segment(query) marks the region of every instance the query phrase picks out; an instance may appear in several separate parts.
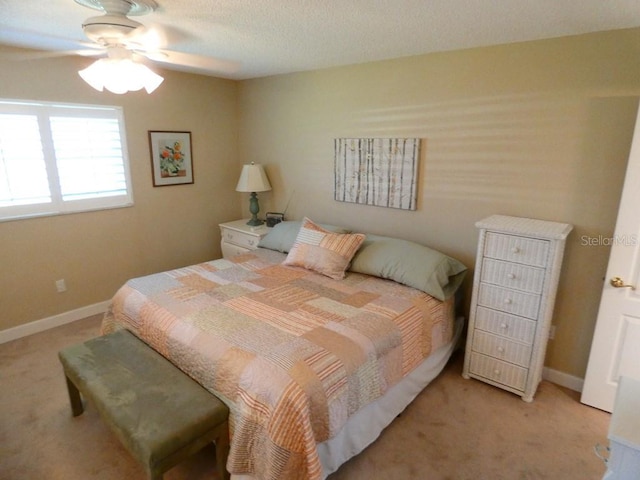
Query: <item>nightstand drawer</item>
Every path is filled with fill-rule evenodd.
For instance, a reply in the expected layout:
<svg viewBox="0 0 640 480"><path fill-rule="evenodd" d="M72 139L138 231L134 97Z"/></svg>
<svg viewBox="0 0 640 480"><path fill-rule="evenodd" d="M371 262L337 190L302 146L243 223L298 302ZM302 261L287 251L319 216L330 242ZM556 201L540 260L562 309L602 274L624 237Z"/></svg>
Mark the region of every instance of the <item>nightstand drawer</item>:
<svg viewBox="0 0 640 480"><path fill-rule="evenodd" d="M221 242L221 247L223 258L227 259L233 256L249 252L252 250L231 243L225 242Z"/></svg>
<svg viewBox="0 0 640 480"><path fill-rule="evenodd" d="M223 241L242 247L249 249L255 249L260 241L260 237L229 229L223 229L222 234Z"/></svg>
<svg viewBox="0 0 640 480"><path fill-rule="evenodd" d="M494 335L478 330L473 333L473 343L472 347L474 351L502 360L525 367L529 365L531 354L531 345L527 345L510 340L506 338Z"/></svg>
<svg viewBox="0 0 640 480"><path fill-rule="evenodd" d="M483 307L478 306L476 310L475 324L478 329L523 342L529 344L533 344L537 324L536 321Z"/></svg>
<svg viewBox="0 0 640 480"><path fill-rule="evenodd" d="M487 257L519 263L541 267L545 267L547 263L549 247L549 242L545 240L541 240L513 235L503 234L492 232L487 232L484 252L484 256Z"/></svg>
<svg viewBox="0 0 640 480"><path fill-rule="evenodd" d="M513 388L519 390L523 391L525 387L528 369L524 368L484 355L472 351L470 359L469 371L473 374Z"/></svg>
<svg viewBox="0 0 640 480"><path fill-rule="evenodd" d="M541 268L515 263L486 258L483 261L483 266L481 274L481 281L487 283L537 294L542 292L544 282L545 270Z"/></svg>
<svg viewBox="0 0 640 480"><path fill-rule="evenodd" d="M479 289L477 304L497 310L517 315L537 321L540 301L540 295L536 295L487 284L481 283Z"/></svg>

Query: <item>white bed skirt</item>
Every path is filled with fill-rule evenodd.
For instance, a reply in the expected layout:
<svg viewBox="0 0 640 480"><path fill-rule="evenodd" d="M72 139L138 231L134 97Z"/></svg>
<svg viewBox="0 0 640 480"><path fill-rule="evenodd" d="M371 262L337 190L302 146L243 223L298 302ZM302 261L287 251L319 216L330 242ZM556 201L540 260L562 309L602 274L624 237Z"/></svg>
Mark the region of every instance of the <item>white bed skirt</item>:
<svg viewBox="0 0 640 480"><path fill-rule="evenodd" d="M382 432L444 368L457 346L463 328L464 318L456 318L454 338L450 343L441 347L403 379L387 391L384 395L351 416L338 434L317 446L323 472L323 479L334 472L345 462L361 452L378 438ZM255 480L252 475L231 475L231 480Z"/></svg>

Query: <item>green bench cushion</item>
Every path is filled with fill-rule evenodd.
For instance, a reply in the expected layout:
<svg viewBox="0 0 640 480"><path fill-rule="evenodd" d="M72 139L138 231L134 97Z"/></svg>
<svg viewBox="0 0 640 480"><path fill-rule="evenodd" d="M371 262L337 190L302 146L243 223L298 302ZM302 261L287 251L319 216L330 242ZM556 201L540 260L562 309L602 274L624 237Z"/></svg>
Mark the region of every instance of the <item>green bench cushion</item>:
<svg viewBox="0 0 640 480"><path fill-rule="evenodd" d="M67 376L84 396L90 399L101 415L135 457L152 468L189 447L197 439L204 437L214 429L227 421L229 410L225 404L128 331L121 330L62 350L59 355Z"/></svg>

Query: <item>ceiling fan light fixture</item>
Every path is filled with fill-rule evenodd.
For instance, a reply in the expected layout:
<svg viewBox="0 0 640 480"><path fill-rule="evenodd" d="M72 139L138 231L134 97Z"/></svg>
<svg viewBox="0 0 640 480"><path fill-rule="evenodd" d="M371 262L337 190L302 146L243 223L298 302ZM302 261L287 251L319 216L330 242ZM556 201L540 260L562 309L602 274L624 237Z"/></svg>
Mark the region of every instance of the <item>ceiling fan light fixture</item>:
<svg viewBox="0 0 640 480"><path fill-rule="evenodd" d="M135 61L130 58L104 58L98 60L88 67L78 72L81 78L92 87L100 92L106 89L111 92L117 94L122 94L132 91L137 91L143 88L150 94L163 82L164 78L152 71L145 65Z"/></svg>

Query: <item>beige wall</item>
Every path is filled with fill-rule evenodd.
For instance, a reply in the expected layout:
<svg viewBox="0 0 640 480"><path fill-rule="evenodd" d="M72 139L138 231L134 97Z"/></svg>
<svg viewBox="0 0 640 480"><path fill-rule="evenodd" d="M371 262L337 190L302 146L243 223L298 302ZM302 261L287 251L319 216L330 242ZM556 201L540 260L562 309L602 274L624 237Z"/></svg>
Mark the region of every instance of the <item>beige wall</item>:
<svg viewBox="0 0 640 480"><path fill-rule="evenodd" d="M94 92L74 74L87 60L68 58L14 64L0 71L0 97L123 105L125 113L135 199L133 208L0 223L0 330L106 300L128 278L213 258L219 255L217 224L247 213L247 199L233 191L241 163L255 161L266 165L274 190L260 195L261 212L282 210L291 196L288 218L307 216L317 220L341 224L367 232L389 234L432 245L473 266L478 235L473 222L493 213L520 215L572 223L576 227L569 240L554 322L557 326L556 340L550 342L546 365L580 378L584 375L609 248L582 245L582 236L612 235L640 90L640 30L627 30L545 41L452 52L239 82L168 72L164 84L151 97L141 92L119 96ZM410 212L335 202L333 198L333 138L352 137L391 137L414 136L423 138L418 211ZM152 188L147 130L191 130L193 137L195 185ZM69 290L62 294L55 293L54 280L65 277ZM464 287L469 302L470 278Z"/></svg>
<svg viewBox="0 0 640 480"><path fill-rule="evenodd" d="M612 236L640 91L640 29L445 53L246 81L240 84L240 161L265 163L274 191L262 196L262 210L281 211L292 195L288 218L308 216L315 220L345 225L361 231L399 236L433 246L473 266L477 241L476 220L495 213L523 216L572 223L576 228L569 238L555 316L556 338L549 345L546 366L580 377L584 376L609 251L608 247L583 246L582 236ZM333 201L333 139L339 137L407 137L423 138L418 211L410 212ZM468 306L471 279L466 284Z"/></svg>
<svg viewBox="0 0 640 480"><path fill-rule="evenodd" d="M140 92L120 96L94 91L75 73L90 60L70 57L39 61L7 62L0 72L0 98L15 98L67 102L118 105L124 108L135 205L128 208L6 222L0 222L0 330L37 320L109 299L128 278L211 259L220 256L218 223L237 218L240 214L240 195L233 190L240 170L237 160L237 83L203 76L164 71L165 83L152 95ZM192 131L195 184L191 185L152 187L147 130L167 130ZM68 292L56 293L54 281L62 278L66 280Z"/></svg>

